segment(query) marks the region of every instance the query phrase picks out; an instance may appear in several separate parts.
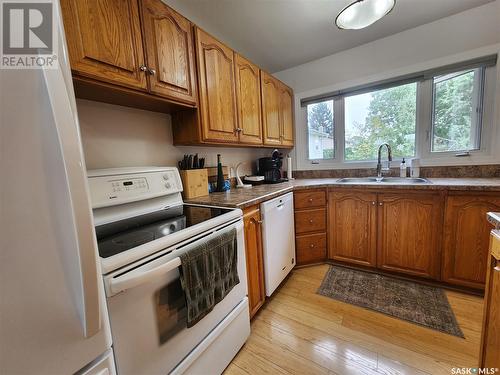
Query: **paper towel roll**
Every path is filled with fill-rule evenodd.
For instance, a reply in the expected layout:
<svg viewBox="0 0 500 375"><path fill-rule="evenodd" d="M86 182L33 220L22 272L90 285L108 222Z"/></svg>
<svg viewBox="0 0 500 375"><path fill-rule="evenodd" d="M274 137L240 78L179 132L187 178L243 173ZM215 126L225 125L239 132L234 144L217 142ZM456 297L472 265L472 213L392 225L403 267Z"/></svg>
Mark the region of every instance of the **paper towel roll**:
<svg viewBox="0 0 500 375"><path fill-rule="evenodd" d="M287 157L287 178L288 180L292 180L293 179L292 174L292 160L289 154Z"/></svg>

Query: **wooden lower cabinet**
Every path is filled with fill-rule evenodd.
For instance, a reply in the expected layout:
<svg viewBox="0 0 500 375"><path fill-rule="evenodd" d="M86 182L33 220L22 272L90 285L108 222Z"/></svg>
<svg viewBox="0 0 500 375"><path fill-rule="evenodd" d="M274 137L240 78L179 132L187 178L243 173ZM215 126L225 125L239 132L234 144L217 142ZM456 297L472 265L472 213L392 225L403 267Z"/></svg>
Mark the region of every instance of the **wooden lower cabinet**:
<svg viewBox="0 0 500 375"><path fill-rule="evenodd" d="M375 193L355 192L329 192L329 235L330 239L329 254L330 259L366 266L376 267L376 230L377 226L376 219L376 203L377 197Z"/></svg>
<svg viewBox="0 0 500 375"><path fill-rule="evenodd" d="M481 342L480 359L479 368L500 368L500 231L495 231L491 233L490 246L490 252L488 260L484 309L482 337Z"/></svg>
<svg viewBox="0 0 500 375"><path fill-rule="evenodd" d="M500 211L500 198L498 194L493 195L472 193L462 194L448 196L446 203L444 226L443 262L441 276L442 280L448 283L478 289L484 288L486 277L488 255L489 237L491 228L486 221L486 214L490 211Z"/></svg>
<svg viewBox="0 0 500 375"><path fill-rule="evenodd" d="M296 237L296 265L302 265L324 262L327 258L327 194L326 189L304 189L306 190L294 192L295 227Z"/></svg>
<svg viewBox="0 0 500 375"><path fill-rule="evenodd" d="M433 193L410 193L388 194L379 194L377 206L378 226L377 267L389 271L394 271L427 278L438 279L440 269L443 199L439 194Z"/></svg>
<svg viewBox="0 0 500 375"><path fill-rule="evenodd" d="M246 252L247 276L250 317L251 319L259 309L265 303L265 286L264 275L263 252L262 239L261 216L258 204L244 210L244 232Z"/></svg>

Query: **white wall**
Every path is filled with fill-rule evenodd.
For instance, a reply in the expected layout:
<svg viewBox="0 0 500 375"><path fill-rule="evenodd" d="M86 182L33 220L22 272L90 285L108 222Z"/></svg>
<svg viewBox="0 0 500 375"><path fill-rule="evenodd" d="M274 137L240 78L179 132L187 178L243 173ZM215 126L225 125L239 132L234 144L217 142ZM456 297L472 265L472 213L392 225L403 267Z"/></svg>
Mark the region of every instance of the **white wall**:
<svg viewBox="0 0 500 375"><path fill-rule="evenodd" d="M306 141L306 110L300 107L300 99L340 89L368 83L490 54L500 52L500 0L485 5L363 45L276 73L275 75L293 88L295 93L296 141L295 158L303 159ZM497 69L496 98L496 114L492 126L496 128L491 141L492 155L486 160L481 160L481 163L495 163L500 161L500 69ZM303 163L299 161L294 168L301 169L322 169L320 166ZM472 164L475 162L468 162L462 158L459 164ZM443 166L454 162L443 162Z"/></svg>
<svg viewBox="0 0 500 375"><path fill-rule="evenodd" d="M178 161L182 159L183 155L198 153L200 157L206 157L206 166L216 166L217 153L221 153L223 165L234 166L239 162L246 162L240 169L242 174L250 174L255 171L257 158L270 155L272 149L232 148L210 147L181 147L173 146L171 115L80 99L77 99L77 104L82 140L86 163L88 169L137 166L176 166Z"/></svg>

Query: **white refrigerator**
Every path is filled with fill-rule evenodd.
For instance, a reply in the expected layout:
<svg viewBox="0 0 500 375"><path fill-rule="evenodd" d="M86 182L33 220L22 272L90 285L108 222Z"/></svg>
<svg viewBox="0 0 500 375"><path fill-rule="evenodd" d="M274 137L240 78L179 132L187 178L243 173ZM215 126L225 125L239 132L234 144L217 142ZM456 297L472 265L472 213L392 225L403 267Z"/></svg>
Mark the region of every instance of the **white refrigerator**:
<svg viewBox="0 0 500 375"><path fill-rule="evenodd" d="M114 375L115 370L111 347L111 339L91 211L74 95L61 18L57 16L59 60L60 68L56 70L0 70L0 362L0 375L20 374L61 375L73 374Z"/></svg>

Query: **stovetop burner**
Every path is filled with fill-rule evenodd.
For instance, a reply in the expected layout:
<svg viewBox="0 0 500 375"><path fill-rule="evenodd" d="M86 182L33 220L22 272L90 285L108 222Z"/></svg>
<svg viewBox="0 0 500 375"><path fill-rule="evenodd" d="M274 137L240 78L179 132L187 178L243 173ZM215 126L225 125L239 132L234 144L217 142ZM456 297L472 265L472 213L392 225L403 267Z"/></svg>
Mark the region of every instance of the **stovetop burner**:
<svg viewBox="0 0 500 375"><path fill-rule="evenodd" d="M106 258L128 250L178 231L189 227L231 211L230 209L217 208L189 205L182 205L172 207L151 213L95 227L97 237L99 253L101 257Z"/></svg>

